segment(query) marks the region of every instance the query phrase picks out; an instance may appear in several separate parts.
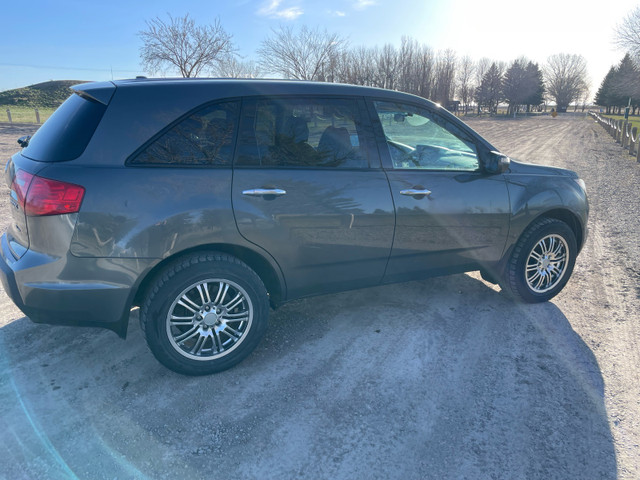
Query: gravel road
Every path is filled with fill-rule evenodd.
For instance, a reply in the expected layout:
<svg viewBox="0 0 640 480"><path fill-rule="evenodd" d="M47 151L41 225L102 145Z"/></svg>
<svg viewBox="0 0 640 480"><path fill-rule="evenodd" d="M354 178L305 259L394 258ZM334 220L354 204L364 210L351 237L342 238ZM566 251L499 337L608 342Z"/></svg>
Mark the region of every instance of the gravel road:
<svg viewBox="0 0 640 480"><path fill-rule="evenodd" d="M248 359L233 369L214 376L195 378L179 376L160 366L148 351L133 311L127 341L107 331L31 324L0 291L0 478L79 478L406 479L640 479L640 199L640 165L618 147L602 128L582 114L512 120L472 119L469 123L503 151L520 160L572 168L586 181L591 204L590 235L567 288L551 302L537 305L514 304L474 273L369 289L292 302L273 312L266 339ZM0 126L0 158L4 161L15 148L15 139L30 129ZM1 186L0 210L6 212L6 188ZM0 224L7 225L6 213L0 213Z"/></svg>

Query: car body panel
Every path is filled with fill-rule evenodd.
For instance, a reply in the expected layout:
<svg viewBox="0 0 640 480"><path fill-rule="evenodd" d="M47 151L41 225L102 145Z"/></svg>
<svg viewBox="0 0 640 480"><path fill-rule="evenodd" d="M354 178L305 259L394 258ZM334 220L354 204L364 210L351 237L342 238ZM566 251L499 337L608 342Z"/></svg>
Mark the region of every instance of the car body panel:
<svg viewBox="0 0 640 480"><path fill-rule="evenodd" d="M383 276L393 239L395 218L393 204L385 174L382 170L272 169L237 168L234 173L233 203L238 229L245 238L268 251L280 265L287 280L288 290L287 298L296 298L307 295L346 289L349 285L361 287L378 284ZM243 195L243 191L266 187L281 189L287 193L279 197Z"/></svg>
<svg viewBox="0 0 640 480"><path fill-rule="evenodd" d="M481 173L420 171L416 170L396 170L388 172L389 181L395 202L397 221L393 249L384 281L420 277L432 270L440 271L448 267L453 268L466 265L498 262L502 256L509 229L510 205L505 181L502 175L486 175ZM423 187L432 192L427 196L407 196L399 193L404 190Z"/></svg>

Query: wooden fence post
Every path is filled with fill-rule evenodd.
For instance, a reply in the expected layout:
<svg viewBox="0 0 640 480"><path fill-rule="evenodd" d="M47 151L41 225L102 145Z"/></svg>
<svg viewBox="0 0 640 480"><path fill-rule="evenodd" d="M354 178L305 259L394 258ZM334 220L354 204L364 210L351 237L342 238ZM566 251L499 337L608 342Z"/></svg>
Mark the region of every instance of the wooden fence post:
<svg viewBox="0 0 640 480"><path fill-rule="evenodd" d="M635 147L637 140L638 142L637 131L637 127L633 127L631 130L630 134L629 143L629 153L630 155L634 155L634 145Z"/></svg>
<svg viewBox="0 0 640 480"><path fill-rule="evenodd" d="M42 123L40 121L40 116L38 108L35 108L36 122L38 124Z"/></svg>
<svg viewBox="0 0 640 480"><path fill-rule="evenodd" d="M10 110L11 109L7 108L6 111L9 123L12 123L12 119Z"/></svg>
<svg viewBox="0 0 640 480"><path fill-rule="evenodd" d="M616 142L618 143L622 143L622 125L623 121L621 120L619 120L617 125L616 138Z"/></svg>

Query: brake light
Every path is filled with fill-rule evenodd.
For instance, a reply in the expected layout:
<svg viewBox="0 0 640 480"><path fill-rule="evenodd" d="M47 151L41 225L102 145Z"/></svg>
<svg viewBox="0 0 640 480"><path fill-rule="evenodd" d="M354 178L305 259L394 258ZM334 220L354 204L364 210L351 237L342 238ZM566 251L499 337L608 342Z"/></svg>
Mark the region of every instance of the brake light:
<svg viewBox="0 0 640 480"><path fill-rule="evenodd" d="M75 213L79 211L85 192L84 187L69 183L33 175L18 169L11 187L16 193L17 200L23 206L26 216L42 216Z"/></svg>
<svg viewBox="0 0 640 480"><path fill-rule="evenodd" d="M13 181L12 180L11 190L15 192L17 202L20 206L24 208L24 204L27 193L34 176L26 171L18 169L15 174Z"/></svg>

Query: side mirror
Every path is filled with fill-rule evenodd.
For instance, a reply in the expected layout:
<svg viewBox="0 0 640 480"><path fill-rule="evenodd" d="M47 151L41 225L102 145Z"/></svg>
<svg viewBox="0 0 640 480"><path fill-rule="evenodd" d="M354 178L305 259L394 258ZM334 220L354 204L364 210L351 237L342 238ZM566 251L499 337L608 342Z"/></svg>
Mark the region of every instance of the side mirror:
<svg viewBox="0 0 640 480"><path fill-rule="evenodd" d="M497 174L503 173L509 170L510 164L510 158L502 153L495 151L490 151L487 156L487 161L485 165L486 170L490 173Z"/></svg>
<svg viewBox="0 0 640 480"><path fill-rule="evenodd" d="M28 146L31 136L23 136L18 139L17 142L20 146L24 148Z"/></svg>

